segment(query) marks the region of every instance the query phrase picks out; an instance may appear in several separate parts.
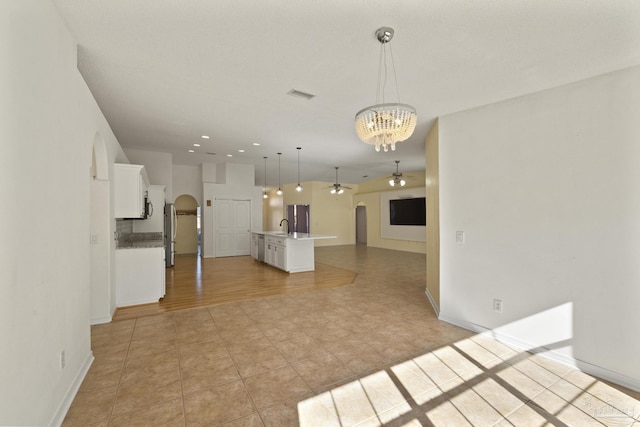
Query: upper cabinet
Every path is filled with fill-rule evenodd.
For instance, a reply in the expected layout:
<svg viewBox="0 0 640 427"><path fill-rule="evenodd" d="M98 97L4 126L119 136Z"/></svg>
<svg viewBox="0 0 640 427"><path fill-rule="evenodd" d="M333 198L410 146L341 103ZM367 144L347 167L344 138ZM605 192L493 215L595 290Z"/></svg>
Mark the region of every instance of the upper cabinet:
<svg viewBox="0 0 640 427"><path fill-rule="evenodd" d="M146 193L149 186L149 182L146 171L143 165L121 164L116 163L114 166L114 214L115 218L145 218L145 203Z"/></svg>

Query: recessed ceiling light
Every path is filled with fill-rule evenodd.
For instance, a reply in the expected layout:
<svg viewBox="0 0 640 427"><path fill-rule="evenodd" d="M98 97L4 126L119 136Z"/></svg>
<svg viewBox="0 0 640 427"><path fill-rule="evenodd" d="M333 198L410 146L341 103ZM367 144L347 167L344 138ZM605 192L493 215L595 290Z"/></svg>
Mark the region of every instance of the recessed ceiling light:
<svg viewBox="0 0 640 427"><path fill-rule="evenodd" d="M191 149L189 149L188 152L190 153L194 153L195 151Z"/></svg>
<svg viewBox="0 0 640 427"><path fill-rule="evenodd" d="M208 139L211 137L207 135L202 135L201 138L204 139Z"/></svg>
<svg viewBox="0 0 640 427"><path fill-rule="evenodd" d="M238 152L243 153L246 151L243 149L239 149Z"/></svg>
<svg viewBox="0 0 640 427"><path fill-rule="evenodd" d="M260 143L255 142L251 144L254 146L260 146Z"/></svg>
<svg viewBox="0 0 640 427"><path fill-rule="evenodd" d="M227 154L227 157L231 157L234 155L231 154Z"/></svg>
<svg viewBox="0 0 640 427"><path fill-rule="evenodd" d="M193 146L196 147L200 147L201 145L197 143L194 143Z"/></svg>

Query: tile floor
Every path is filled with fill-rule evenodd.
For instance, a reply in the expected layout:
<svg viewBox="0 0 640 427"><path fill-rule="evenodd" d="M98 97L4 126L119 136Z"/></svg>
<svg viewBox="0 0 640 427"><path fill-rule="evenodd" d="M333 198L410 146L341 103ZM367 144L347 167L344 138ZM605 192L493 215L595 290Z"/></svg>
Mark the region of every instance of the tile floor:
<svg viewBox="0 0 640 427"><path fill-rule="evenodd" d="M64 426L325 426L451 426L640 425L640 394L614 388L583 373L437 320L424 294L424 255L353 246L316 248L316 261L359 272L355 284L331 289L206 307L94 326L91 333L95 360L65 419Z"/></svg>

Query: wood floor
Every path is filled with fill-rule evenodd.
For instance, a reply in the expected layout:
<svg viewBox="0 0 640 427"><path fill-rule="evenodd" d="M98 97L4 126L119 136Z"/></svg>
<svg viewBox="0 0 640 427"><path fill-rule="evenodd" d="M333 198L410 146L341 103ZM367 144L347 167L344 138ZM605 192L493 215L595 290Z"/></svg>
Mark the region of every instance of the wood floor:
<svg viewBox="0 0 640 427"><path fill-rule="evenodd" d="M336 287L353 283L357 274L351 271L316 262L315 271L290 274L259 262L248 256L216 258L201 258L195 255L184 255L176 257L175 266L166 270L166 296L158 303L118 308L113 319L114 321L215 304L254 299L260 297L296 293L316 289Z"/></svg>

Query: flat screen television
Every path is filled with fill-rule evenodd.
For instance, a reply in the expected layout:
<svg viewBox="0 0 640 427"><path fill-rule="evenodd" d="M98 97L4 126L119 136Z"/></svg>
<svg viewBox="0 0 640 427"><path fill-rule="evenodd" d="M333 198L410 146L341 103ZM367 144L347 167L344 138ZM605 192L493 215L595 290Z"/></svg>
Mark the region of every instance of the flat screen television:
<svg viewBox="0 0 640 427"><path fill-rule="evenodd" d="M426 226L426 197L420 197L418 198L412 198L389 200L390 225L397 225Z"/></svg>

